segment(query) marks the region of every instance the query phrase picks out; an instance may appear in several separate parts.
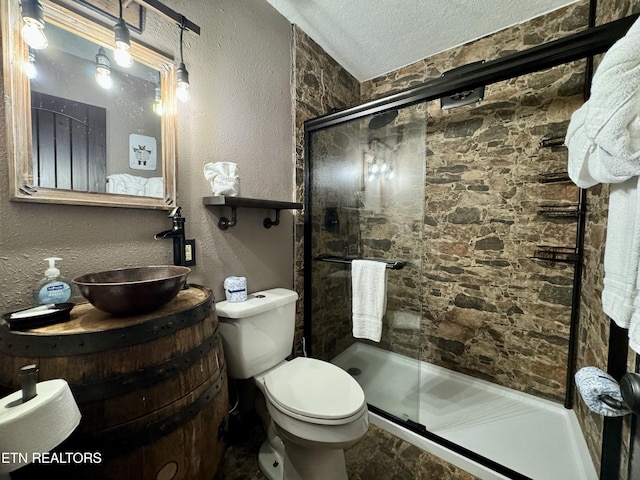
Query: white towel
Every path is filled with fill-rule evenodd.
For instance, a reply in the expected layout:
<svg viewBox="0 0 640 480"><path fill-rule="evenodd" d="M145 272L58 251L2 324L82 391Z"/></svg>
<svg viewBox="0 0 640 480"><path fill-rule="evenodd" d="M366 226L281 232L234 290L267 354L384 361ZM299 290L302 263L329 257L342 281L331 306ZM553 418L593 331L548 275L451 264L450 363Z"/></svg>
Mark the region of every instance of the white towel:
<svg viewBox="0 0 640 480"><path fill-rule="evenodd" d="M140 196L144 195L145 191L146 178L141 177L128 174L114 174L107 176L107 192L111 193Z"/></svg>
<svg viewBox="0 0 640 480"><path fill-rule="evenodd" d="M605 276L602 297L603 309L621 328L630 328L631 346L640 353L640 326L632 325L640 322L640 300L638 296L640 253L640 192L638 186L638 177L640 173L640 20L637 20L624 37L613 45L604 57L593 78L590 99L572 115L567 134L566 141L569 151L568 172L571 179L580 187L587 188L598 183L611 183L607 232L604 263Z"/></svg>
<svg viewBox="0 0 640 480"><path fill-rule="evenodd" d="M204 175L206 180L210 182L213 194L217 196L221 195L228 196L238 196L239 192L239 185L238 164L231 162L216 162L204 164Z"/></svg>
<svg viewBox="0 0 640 480"><path fill-rule="evenodd" d="M152 177L147 180L145 187L145 191L144 196L155 197L162 198L164 194L163 183L163 177Z"/></svg>
<svg viewBox="0 0 640 480"><path fill-rule="evenodd" d="M382 321L386 308L386 264L383 262L367 260L353 260L351 264L352 270L352 310L353 336L357 338L363 338L378 342L380 341L382 332Z"/></svg>

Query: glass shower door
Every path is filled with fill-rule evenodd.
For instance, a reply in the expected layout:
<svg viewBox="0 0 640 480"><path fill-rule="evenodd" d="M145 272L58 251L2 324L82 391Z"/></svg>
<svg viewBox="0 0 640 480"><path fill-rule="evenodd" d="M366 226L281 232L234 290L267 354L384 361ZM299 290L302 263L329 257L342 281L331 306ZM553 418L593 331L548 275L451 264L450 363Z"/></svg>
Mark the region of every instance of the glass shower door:
<svg viewBox="0 0 640 480"><path fill-rule="evenodd" d="M310 242L312 251L311 274L311 322L314 356L333 362L348 371L362 386L369 404L399 418L418 422L418 396L420 377L420 330L422 314L421 269L422 229L424 214L424 169L426 154L426 117L424 104L380 113L312 132L309 145L310 184L308 192L310 202L309 217L312 226ZM388 263L387 274L386 311L382 323L382 339L378 342L353 337L351 317L351 274L350 261L356 258L373 259Z"/></svg>

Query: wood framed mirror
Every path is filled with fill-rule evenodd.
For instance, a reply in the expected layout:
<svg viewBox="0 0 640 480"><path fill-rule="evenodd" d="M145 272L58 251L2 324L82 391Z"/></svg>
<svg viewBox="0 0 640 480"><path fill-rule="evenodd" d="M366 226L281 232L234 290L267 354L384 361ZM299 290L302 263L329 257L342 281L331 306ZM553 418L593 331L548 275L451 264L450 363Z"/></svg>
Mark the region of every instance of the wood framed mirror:
<svg viewBox="0 0 640 480"><path fill-rule="evenodd" d="M47 0L41 0L49 46L43 50L30 50L21 37L22 19L19 0L3 0L0 15L2 34L2 58L11 200L30 202L159 209L172 209L176 203L176 85L174 59L132 39L130 51L135 63L129 69L119 67L113 59L114 38L113 27L88 18L78 12ZM95 74L98 54L110 57L112 86L107 92L97 84ZM23 68L30 61L35 62L39 75L30 80ZM153 105L161 101L161 115Z"/></svg>

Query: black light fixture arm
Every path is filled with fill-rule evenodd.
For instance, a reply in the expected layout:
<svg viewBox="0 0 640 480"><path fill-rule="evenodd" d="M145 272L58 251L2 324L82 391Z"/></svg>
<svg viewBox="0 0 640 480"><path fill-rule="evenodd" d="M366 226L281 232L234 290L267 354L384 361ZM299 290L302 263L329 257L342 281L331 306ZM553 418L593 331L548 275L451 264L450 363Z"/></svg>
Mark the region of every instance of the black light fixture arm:
<svg viewBox="0 0 640 480"><path fill-rule="evenodd" d="M183 15L181 15L180 28L180 64L184 64L183 53L183 37L184 31L186 27L185 25L186 19Z"/></svg>
<svg viewBox="0 0 640 480"><path fill-rule="evenodd" d="M188 30L200 36L200 26L199 26L188 19L181 14L173 10L157 0L133 0L139 4L145 6L169 19L174 21L180 25L183 30Z"/></svg>

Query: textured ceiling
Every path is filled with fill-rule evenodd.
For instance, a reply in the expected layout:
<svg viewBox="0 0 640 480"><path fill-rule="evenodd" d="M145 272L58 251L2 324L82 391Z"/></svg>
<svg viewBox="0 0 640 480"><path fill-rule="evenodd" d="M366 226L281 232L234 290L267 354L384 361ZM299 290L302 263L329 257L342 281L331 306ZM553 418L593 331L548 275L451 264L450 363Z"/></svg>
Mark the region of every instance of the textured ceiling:
<svg viewBox="0 0 640 480"><path fill-rule="evenodd" d="M297 25L338 62L360 81L368 80L432 55L479 38L546 13L575 2L574 0L310 0L266 0L292 23Z"/></svg>

